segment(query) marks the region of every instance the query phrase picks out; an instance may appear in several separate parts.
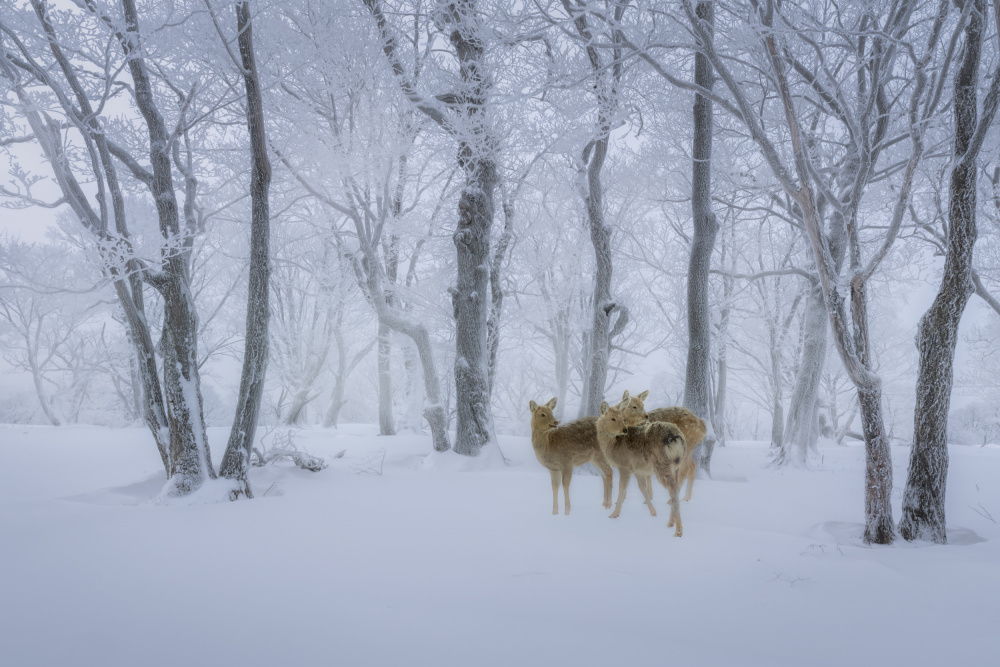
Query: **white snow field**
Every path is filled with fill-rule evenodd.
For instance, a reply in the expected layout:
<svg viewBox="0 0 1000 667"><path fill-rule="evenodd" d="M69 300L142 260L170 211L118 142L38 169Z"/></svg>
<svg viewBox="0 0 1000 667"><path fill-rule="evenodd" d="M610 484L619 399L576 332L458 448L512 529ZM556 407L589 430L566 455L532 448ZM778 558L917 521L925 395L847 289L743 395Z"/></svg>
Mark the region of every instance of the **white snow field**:
<svg viewBox="0 0 1000 667"><path fill-rule="evenodd" d="M686 535L676 539L667 527L666 491L655 486L659 517L649 517L634 481L621 518L612 521L602 507L599 477L577 474L572 485L573 514L552 516L549 474L536 462L527 438L500 439L511 466L469 465L454 454L429 456L429 436L377 437L371 425L298 431L298 443L316 456L347 452L319 474L279 464L252 471L255 500L219 501L219 485L167 505L155 499L165 480L150 436L141 429L4 426L0 428L0 662L5 667L396 665L677 665L996 665L1000 634L1000 447L953 447L948 485L949 546L908 543L870 549L860 542L863 507L863 450L859 447L825 447L811 470L770 470L763 443L732 443L714 455L715 480L697 480L692 501L681 506ZM894 447L896 519L909 450ZM217 463L227 432L211 430Z"/></svg>

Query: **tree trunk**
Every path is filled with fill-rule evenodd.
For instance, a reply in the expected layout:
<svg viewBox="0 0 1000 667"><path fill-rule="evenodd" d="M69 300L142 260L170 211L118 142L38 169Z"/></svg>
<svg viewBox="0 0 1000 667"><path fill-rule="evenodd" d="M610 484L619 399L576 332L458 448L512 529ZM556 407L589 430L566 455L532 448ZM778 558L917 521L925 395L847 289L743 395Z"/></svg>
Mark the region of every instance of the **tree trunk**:
<svg viewBox="0 0 1000 667"><path fill-rule="evenodd" d="M118 278L114 284L119 303L122 307L126 319L128 336L135 354L135 373L138 381L135 390L141 402L140 413L144 422L152 433L166 473L168 477L172 474L169 427L160 380L157 372L155 351L145 315L142 283L137 280L127 281Z"/></svg>
<svg viewBox="0 0 1000 667"><path fill-rule="evenodd" d="M376 302L378 308L380 320L385 322L386 326L410 338L416 347L419 360L423 371L424 387L427 403L424 408L423 414L431 430L432 440L435 451L447 451L450 447L447 432L447 418L436 368L430 338L426 327L394 312L382 303Z"/></svg>
<svg viewBox="0 0 1000 667"><path fill-rule="evenodd" d="M76 177L65 153L60 124L49 118L44 119L28 96L19 75L7 57L0 57L0 68L11 81L28 121L66 201L83 226L93 234L98 254L102 257L126 319L130 340L136 353L137 371L141 386L143 418L153 436L167 476L172 475L174 467L171 457L171 427L156 365L156 355L144 310L143 279L149 275L133 257L126 260L127 277L121 269L119 252L123 250L127 257L131 249L123 194L105 134L101 127L99 114L95 112L71 64L59 46L55 32L47 16L47 5L36 0L32 4L48 38L50 47L77 99L79 111L63 93L58 96L67 115L75 118L89 149L100 156L100 165L104 178L95 172L100 214L93 208ZM141 101L147 123L160 121L156 129L150 129L150 136L163 137L162 121L152 101L142 59L137 57L129 64L138 88L143 90ZM129 55L140 45L133 1L122 0L127 15L132 17L127 27L130 34L116 33L125 54ZM110 235L107 227L105 193L111 196L116 236ZM153 174L143 171L140 179L155 197ZM173 201L174 222L176 227L176 202L172 189L164 194ZM168 236L171 229L161 216L161 235ZM154 166L154 172L164 166L162 158Z"/></svg>
<svg viewBox="0 0 1000 667"><path fill-rule="evenodd" d="M234 499L241 491L249 497L253 497L246 475L258 420L268 361L269 287L270 272L269 257L269 189L271 177L271 168L268 158L261 94L253 44L251 15L248 1L236 4L239 49L241 57L247 101L247 116L252 161L251 184L251 246L244 360L236 414L220 471L222 476L237 480L243 487L233 492Z"/></svg>
<svg viewBox="0 0 1000 667"><path fill-rule="evenodd" d="M171 273L168 278L169 282L164 291L164 323L161 344L163 352L163 375L170 435L170 460L172 465L170 481L166 490L167 495L185 495L198 489L207 477L215 477L205 429L196 342L197 322L194 306L190 301L190 287L186 274Z"/></svg>
<svg viewBox="0 0 1000 667"><path fill-rule="evenodd" d="M485 66L481 19L474 0L457 0L452 6L454 26L450 39L458 57L462 82L462 124L457 130L459 142L458 161L465 174L465 186L459 199L457 228L453 236L457 254L457 278L453 300L456 325L455 391L456 407L456 453L475 457L488 442L495 441L488 378L487 322L489 304L490 232L494 216L494 192L497 181L495 161L496 143L486 118L487 103L491 82ZM424 345L417 341L422 361L425 347L429 352L429 341Z"/></svg>
<svg viewBox="0 0 1000 667"><path fill-rule="evenodd" d="M594 76L593 86L597 96L597 121L593 138L583 150L581 173L584 178L581 188L585 202L591 239L595 254L595 276L592 302L593 314L591 327L589 332L580 416L598 415L606 386L612 334L611 314L619 309L611 297L611 288L613 269L610 228L606 225L603 198L602 170L606 160L614 118L619 106L618 88L623 72L620 47L611 51L611 63L605 64L602 60L602 55L593 44L594 38L586 14L574 10L568 0L563 0L563 6L572 17L578 34L585 42L585 48ZM614 2L614 21L620 21L625 8L624 2ZM620 44L620 34L613 33L612 41ZM626 315L622 310L618 318Z"/></svg>
<svg viewBox="0 0 1000 667"><path fill-rule="evenodd" d="M866 479L865 511L866 515L864 539L866 543L883 544L890 544L894 538L891 504L892 480L892 465L890 448L884 425L881 401L882 397L881 387L877 382L873 388L858 388L858 396L866 447Z"/></svg>
<svg viewBox="0 0 1000 667"><path fill-rule="evenodd" d="M500 276L503 265L513 234L514 202L505 199L502 204L504 216L504 226L491 262L490 278L491 298L491 308L487 323L488 355L488 367L489 389L492 396L496 375L500 336L500 324L502 315L504 296L503 288Z"/></svg>
<svg viewBox="0 0 1000 667"><path fill-rule="evenodd" d="M377 334L378 400L378 410L380 435L396 435L393 413L393 399L391 373L391 350L390 329L379 321Z"/></svg>
<svg viewBox="0 0 1000 667"><path fill-rule="evenodd" d="M694 125L692 152L692 213L694 229L688 275L687 297L689 340L683 405L710 424L709 403L710 343L709 273L718 225L717 219L711 207L711 167L713 130L712 101L708 98L696 93L693 114ZM699 51L695 56L695 84L709 91L713 89L714 77L709 59ZM715 440L714 432L711 427L702 444L695 449L693 456L698 467L709 475ZM696 5L697 16L710 35L714 19L714 2L704 1Z"/></svg>
<svg viewBox="0 0 1000 667"><path fill-rule="evenodd" d="M804 465L817 433L814 422L816 418L816 408L827 350L828 317L822 287L817 283L810 291L806 301L804 316L804 334L798 369L783 434L780 453L776 461L777 465L787 464Z"/></svg>
<svg viewBox="0 0 1000 667"><path fill-rule="evenodd" d="M717 333L717 381L714 398L712 415L713 429L717 437L717 446L725 447L727 435L726 414L725 416L728 382L728 352L729 330L731 322L731 307L735 285L735 279L728 275L723 278L722 308ZM727 241L722 247L721 263L725 265L727 252L731 258L730 267L730 273L734 273L736 269L736 254L734 246L734 231L731 225Z"/></svg>
<svg viewBox="0 0 1000 667"><path fill-rule="evenodd" d="M342 322L339 316L333 333L337 350L337 356L338 366L330 403L323 422L324 428L337 427L340 411L344 403L344 388L347 371L347 348L342 331Z"/></svg>
<svg viewBox="0 0 1000 667"><path fill-rule="evenodd" d="M976 287L973 281L973 252L977 237L976 204L977 156L982 143L973 144L973 136L980 127L990 127L997 108L994 85L987 97L981 124L977 122L978 109L977 92L986 3L982 0L973 0L975 4L965 28L966 39L962 65L956 74L954 87L955 131L954 156L958 162L953 169L950 182L946 255L941 285L934 301L920 321L916 340L919 358L914 419L914 439L904 494L900 533L907 540L928 539L941 544L946 543L945 495L949 460L947 445L947 425L954 371L953 365L960 321L966 305Z"/></svg>
<svg viewBox="0 0 1000 667"><path fill-rule="evenodd" d="M131 395L130 395L132 415L129 419L136 420L142 418L145 399L143 394L142 383L138 366L137 354L129 354L129 377L131 388ZM131 333L126 328L126 338L131 348L135 348Z"/></svg>
<svg viewBox="0 0 1000 667"><path fill-rule="evenodd" d="M566 331L557 331L553 339L553 349L554 353L557 405L557 418L562 419L563 411L567 396L570 370L570 341Z"/></svg>
<svg viewBox="0 0 1000 667"><path fill-rule="evenodd" d="M179 247L166 247L163 253L163 270L151 279L162 295L164 302L163 336L161 341L164 369L164 389L170 433L169 458L171 467L169 484L164 493L170 495L184 495L198 489L206 477L215 477L205 430L197 351L197 319L189 275L191 239L186 230L182 232L169 155L169 134L155 101L152 86L143 56L135 0L122 0L125 22L125 33L119 37L133 79L136 104L147 125L152 173L148 183L157 211L161 235L166 239L183 239Z"/></svg>
<svg viewBox="0 0 1000 667"><path fill-rule="evenodd" d="M426 99L418 93L395 49L395 43L380 0L364 0L379 29L383 51L403 92L417 108L455 137L459 144L457 161L465 176L465 186L459 199L457 228L453 236L457 255L457 279L452 294L454 316L456 321L455 393L457 417L455 450L461 454L476 456L489 441L495 441L489 391L487 333L490 231L494 214L494 191L497 181L496 164L497 144L486 115L492 84L484 59L486 30L475 0L453 0L438 17L451 28L449 39L458 60L461 85L458 91L448 94L449 101L437 98L446 109L426 103ZM448 450L445 409L441 399L437 376L433 372L433 357L426 331L423 326L395 318L402 328L390 323L395 330L406 331L416 344L423 368L428 402L424 413L431 427L435 450ZM380 317L385 316L381 304Z"/></svg>
<svg viewBox="0 0 1000 667"><path fill-rule="evenodd" d="M284 420L285 425L292 426L297 426L301 425L307 421L307 414L306 407L316 396L309 396L311 386L303 387L293 395L290 406Z"/></svg>
<svg viewBox="0 0 1000 667"><path fill-rule="evenodd" d="M420 335L414 338L417 348L419 358L423 368L423 373L428 404L424 407L423 414L431 429L432 441L435 451L447 451L450 447L447 434L447 418L444 404L442 402L441 391L437 375L434 366L434 361L429 338L425 329L420 329Z"/></svg>
<svg viewBox="0 0 1000 667"><path fill-rule="evenodd" d="M725 446L727 429L725 416L728 382L728 363L727 344L731 313L729 305L722 309L718 334L718 343L717 384L713 409L713 430L717 437L717 444L721 447ZM725 291L724 298L728 304L731 297L731 290L728 286Z"/></svg>
<svg viewBox="0 0 1000 667"><path fill-rule="evenodd" d="M404 359L404 367L406 374L406 387L402 429L419 434L422 430L422 408L424 396L421 380L422 376L418 355L414 344L410 341L402 346Z"/></svg>
<svg viewBox="0 0 1000 667"><path fill-rule="evenodd" d="M587 165L587 186L586 203L591 239L595 253L595 277L593 297L593 317L590 331L587 374L581 416L600 414L599 409L604 396L609 359L611 314L616 307L611 298L611 285L613 269L610 239L610 228L605 224L603 205L603 185L601 179L601 171L606 158L610 132L609 121L605 116L602 136L594 142L589 159L585 150L585 161Z"/></svg>

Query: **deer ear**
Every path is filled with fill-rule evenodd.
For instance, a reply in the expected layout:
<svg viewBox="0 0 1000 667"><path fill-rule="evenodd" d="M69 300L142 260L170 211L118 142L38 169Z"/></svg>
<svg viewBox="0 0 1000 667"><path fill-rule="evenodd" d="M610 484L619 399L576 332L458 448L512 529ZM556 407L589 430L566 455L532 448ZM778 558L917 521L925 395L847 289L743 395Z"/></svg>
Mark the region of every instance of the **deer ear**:
<svg viewBox="0 0 1000 667"><path fill-rule="evenodd" d="M649 393L649 390L645 390L638 395L639 400L644 401L647 397Z"/></svg>
<svg viewBox="0 0 1000 667"><path fill-rule="evenodd" d="M549 409L554 409L557 403L557 397L553 397L546 405Z"/></svg>
<svg viewBox="0 0 1000 667"><path fill-rule="evenodd" d="M533 400L532 400L530 401L529 402L529 408L532 414L536 411L538 407L537 403Z"/></svg>
<svg viewBox="0 0 1000 667"><path fill-rule="evenodd" d="M605 401L602 401L600 407L600 414L603 415L607 412L610 408L609 404Z"/></svg>
<svg viewBox="0 0 1000 667"><path fill-rule="evenodd" d="M625 401L629 399L630 397L629 391L627 390L625 390L623 394L622 402L623 401Z"/></svg>

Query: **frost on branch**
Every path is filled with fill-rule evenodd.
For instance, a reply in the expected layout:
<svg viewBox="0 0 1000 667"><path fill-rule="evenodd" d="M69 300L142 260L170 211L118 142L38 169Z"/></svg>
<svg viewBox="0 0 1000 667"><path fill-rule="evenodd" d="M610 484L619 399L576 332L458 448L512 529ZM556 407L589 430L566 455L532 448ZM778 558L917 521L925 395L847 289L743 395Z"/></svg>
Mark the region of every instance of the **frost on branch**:
<svg viewBox="0 0 1000 667"><path fill-rule="evenodd" d="M262 467L271 463L284 460L290 461L301 469L313 472L318 472L328 467L328 461L324 458L312 455L298 448L293 431L286 431L279 435L274 435L271 439L271 447L266 447L261 443L260 447L254 447L251 454L250 463L252 467ZM342 458L346 450L342 450L333 457Z"/></svg>

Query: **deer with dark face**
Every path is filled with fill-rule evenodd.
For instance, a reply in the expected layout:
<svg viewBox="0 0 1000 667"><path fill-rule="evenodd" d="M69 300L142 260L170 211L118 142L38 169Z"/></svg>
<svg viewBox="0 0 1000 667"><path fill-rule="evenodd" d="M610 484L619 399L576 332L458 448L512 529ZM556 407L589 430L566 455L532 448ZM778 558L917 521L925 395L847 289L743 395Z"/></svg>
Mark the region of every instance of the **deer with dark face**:
<svg viewBox="0 0 1000 667"><path fill-rule="evenodd" d="M612 470L603 456L597 442L596 417L588 417L561 425L552 414L558 399L554 398L541 406L530 400L532 443L536 457L541 464L550 471L553 496L553 514L558 514L558 490L561 482L564 492L565 514L569 514L571 509L569 491L574 467L592 462L601 472L604 485L604 508L611 508Z"/></svg>
<svg viewBox="0 0 1000 667"><path fill-rule="evenodd" d="M707 432L706 423L691 411L680 406L659 408L646 412L644 406L644 401L648 394L648 390L632 397L625 391L622 405L627 404L624 414L631 425L644 421L638 417L643 416L651 422L667 422L676 425L684 435L686 443L686 452L680 473L682 481L687 479L687 487L684 501L690 501L696 470L696 465L692 455L695 448L705 437Z"/></svg>
<svg viewBox="0 0 1000 667"><path fill-rule="evenodd" d="M607 461L619 471L619 490L617 502L611 518L618 518L631 476L635 475L652 516L657 516L652 502L650 478L654 475L669 492L671 510L668 526L675 526L675 536L681 537L683 531L679 508L680 471L686 449L684 435L676 425L665 422L642 422L636 425L629 425L626 415L627 404L627 399L617 406L611 407L604 403L601 407L601 415L596 422L599 446Z"/></svg>

